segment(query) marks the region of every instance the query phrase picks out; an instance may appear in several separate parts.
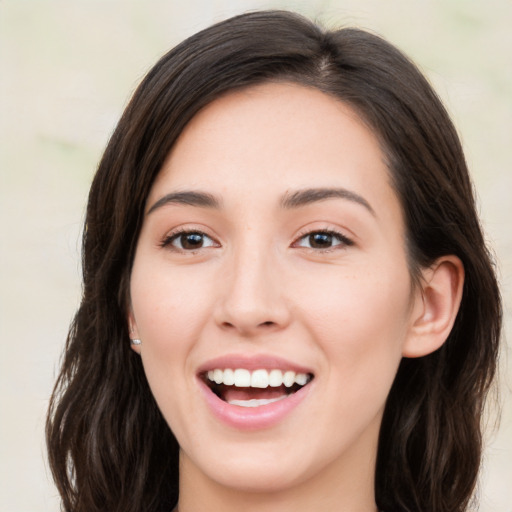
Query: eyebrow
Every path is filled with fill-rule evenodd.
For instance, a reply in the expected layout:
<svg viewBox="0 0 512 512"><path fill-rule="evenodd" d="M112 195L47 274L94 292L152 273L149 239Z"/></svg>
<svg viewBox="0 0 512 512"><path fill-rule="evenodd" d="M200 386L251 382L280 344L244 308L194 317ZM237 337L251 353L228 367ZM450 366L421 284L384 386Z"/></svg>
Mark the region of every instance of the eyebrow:
<svg viewBox="0 0 512 512"><path fill-rule="evenodd" d="M326 200L334 198L340 198L354 202L364 207L375 217L376 213L367 200L355 192L342 188L309 188L285 194L281 201L281 206L286 209L292 209L308 205L312 203Z"/></svg>
<svg viewBox="0 0 512 512"><path fill-rule="evenodd" d="M280 202L281 207L285 209L293 209L302 207L313 203L335 198L340 198L354 202L364 207L374 216L376 216L375 212L367 200L355 192L342 188L309 188L285 193ZM148 215L157 209L169 204L173 204L193 206L212 209L220 209L222 205L221 200L215 196L209 193L197 191L182 191L167 194L154 203L146 214Z"/></svg>
<svg viewBox="0 0 512 512"><path fill-rule="evenodd" d="M175 192L167 194L154 203L148 211L147 214L148 215L157 209L169 204L187 205L192 206L214 209L220 209L221 205L221 201L211 194L197 191L183 191L181 192Z"/></svg>

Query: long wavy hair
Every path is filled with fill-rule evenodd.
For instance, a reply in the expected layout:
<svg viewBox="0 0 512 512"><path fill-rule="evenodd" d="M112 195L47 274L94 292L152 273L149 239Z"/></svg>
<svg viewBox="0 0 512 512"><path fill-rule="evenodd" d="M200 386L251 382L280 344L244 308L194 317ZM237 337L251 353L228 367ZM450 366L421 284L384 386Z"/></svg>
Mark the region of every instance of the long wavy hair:
<svg viewBox="0 0 512 512"><path fill-rule="evenodd" d="M299 15L281 11L264 11L241 15L217 24L187 39L160 59L136 90L107 146L91 186L83 236L83 297L68 334L62 366L50 403L47 424L47 441L50 466L66 512L152 512L171 509L178 501L178 443L160 413L150 391L139 357L130 349L126 315L130 273L148 193L167 156L186 124L206 105L227 92L268 81L286 81L315 88L351 106L378 137L404 214L410 271L413 278L442 255L453 254L462 259L466 275L461 306L453 329L444 346L425 358L403 359L388 399L381 427L375 479L376 501L380 509L395 512L463 512L469 507L476 483L482 451L481 421L485 398L495 373L501 322L501 302L493 265L476 213L472 186L458 136L443 106L422 74L401 52L380 37L358 29L325 30Z"/></svg>

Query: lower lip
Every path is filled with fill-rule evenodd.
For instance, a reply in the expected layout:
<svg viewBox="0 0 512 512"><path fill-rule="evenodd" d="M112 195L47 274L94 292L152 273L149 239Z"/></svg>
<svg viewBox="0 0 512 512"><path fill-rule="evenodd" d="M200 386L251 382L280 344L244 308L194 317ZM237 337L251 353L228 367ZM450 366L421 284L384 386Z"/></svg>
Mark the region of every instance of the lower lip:
<svg viewBox="0 0 512 512"><path fill-rule="evenodd" d="M231 427L242 430L255 430L269 428L279 423L297 407L307 396L311 386L311 382L306 385L287 397L278 401L256 407L246 407L233 405L224 401L214 394L204 381L198 377L201 391L210 409L215 416L224 423Z"/></svg>

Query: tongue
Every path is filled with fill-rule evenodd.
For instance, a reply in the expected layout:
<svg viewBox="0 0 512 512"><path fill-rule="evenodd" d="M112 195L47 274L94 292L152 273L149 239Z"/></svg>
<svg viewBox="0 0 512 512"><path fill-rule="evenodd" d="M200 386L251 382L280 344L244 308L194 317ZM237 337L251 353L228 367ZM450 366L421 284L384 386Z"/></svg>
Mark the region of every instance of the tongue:
<svg viewBox="0 0 512 512"><path fill-rule="evenodd" d="M229 402L233 400L273 399L288 394L284 386L275 388L271 387L268 387L264 389L252 388L243 388L232 386L223 386L221 394L223 400Z"/></svg>

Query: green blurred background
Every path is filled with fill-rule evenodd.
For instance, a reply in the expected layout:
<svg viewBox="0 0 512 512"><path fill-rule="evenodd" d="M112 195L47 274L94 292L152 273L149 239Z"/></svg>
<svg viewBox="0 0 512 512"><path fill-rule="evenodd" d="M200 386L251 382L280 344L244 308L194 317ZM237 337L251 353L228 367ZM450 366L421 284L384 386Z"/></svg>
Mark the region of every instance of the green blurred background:
<svg viewBox="0 0 512 512"><path fill-rule="evenodd" d="M497 414L490 414L483 473L479 488L482 512L512 512L512 383L510 362L512 321L512 135L512 0L345 0L273 1L241 0L144 1L0 0L0 344L0 510L7 512L58 512L58 500L47 470L43 434L45 413L68 326L80 297L80 234L89 184L105 144L133 89L159 56L183 38L222 18L256 8L290 8L317 19L329 26L354 25L380 33L411 56L434 84L459 128L475 183L484 227L498 260L506 311L505 346L502 354L501 397L503 408L499 430L492 428Z"/></svg>

